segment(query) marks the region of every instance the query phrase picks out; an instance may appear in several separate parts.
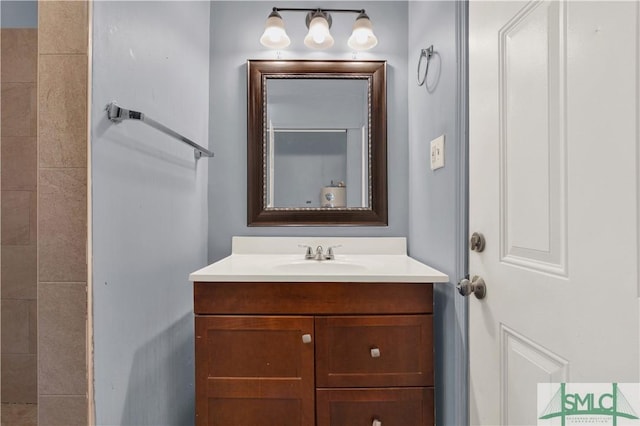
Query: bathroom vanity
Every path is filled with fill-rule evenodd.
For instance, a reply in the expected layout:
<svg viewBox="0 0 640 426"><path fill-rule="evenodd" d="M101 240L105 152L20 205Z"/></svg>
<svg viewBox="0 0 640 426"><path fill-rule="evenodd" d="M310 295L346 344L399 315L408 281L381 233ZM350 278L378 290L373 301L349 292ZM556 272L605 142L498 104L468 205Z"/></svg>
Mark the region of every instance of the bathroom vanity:
<svg viewBox="0 0 640 426"><path fill-rule="evenodd" d="M432 425L434 421L434 385L432 327L433 309L433 282L448 282L447 276L406 256L405 238L234 238L232 255L190 275L194 285L196 372L196 424L234 426L258 425L291 426L331 425L414 426ZM297 247L300 243L312 246L314 257L318 247L336 246L334 260L305 259L305 249Z"/></svg>

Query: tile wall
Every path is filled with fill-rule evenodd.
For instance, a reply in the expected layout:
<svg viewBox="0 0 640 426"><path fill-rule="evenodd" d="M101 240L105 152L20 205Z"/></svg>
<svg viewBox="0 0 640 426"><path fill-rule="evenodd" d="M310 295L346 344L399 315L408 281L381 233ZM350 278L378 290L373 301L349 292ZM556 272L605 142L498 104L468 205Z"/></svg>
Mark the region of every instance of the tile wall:
<svg viewBox="0 0 640 426"><path fill-rule="evenodd" d="M87 1L40 1L38 29L38 171L38 347L38 420L40 425L89 425L88 409L87 350L87 155L88 37L89 6Z"/></svg>
<svg viewBox="0 0 640 426"><path fill-rule="evenodd" d="M87 306L87 123L89 51L89 5L87 1L45 1L38 4L38 29L2 29L1 38L1 180L1 294L2 354L1 373L2 425L88 425L90 420L89 412Z"/></svg>
<svg viewBox="0 0 640 426"><path fill-rule="evenodd" d="M0 183L1 225L1 308L1 378L2 424L36 425L37 407L37 302L37 211L37 62L38 42L37 29L2 29L0 37L1 47L1 105L0 123L1 127L0 156L2 162Z"/></svg>

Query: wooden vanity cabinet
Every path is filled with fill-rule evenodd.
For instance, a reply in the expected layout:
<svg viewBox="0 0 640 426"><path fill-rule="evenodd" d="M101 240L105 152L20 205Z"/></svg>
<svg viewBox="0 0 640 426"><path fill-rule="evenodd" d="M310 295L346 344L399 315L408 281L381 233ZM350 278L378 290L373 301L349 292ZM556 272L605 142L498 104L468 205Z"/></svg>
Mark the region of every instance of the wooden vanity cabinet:
<svg viewBox="0 0 640 426"><path fill-rule="evenodd" d="M431 284L409 283L282 283L196 282L194 288L196 371L196 425L237 426L267 425L280 426L425 426L434 424L432 317L433 296Z"/></svg>

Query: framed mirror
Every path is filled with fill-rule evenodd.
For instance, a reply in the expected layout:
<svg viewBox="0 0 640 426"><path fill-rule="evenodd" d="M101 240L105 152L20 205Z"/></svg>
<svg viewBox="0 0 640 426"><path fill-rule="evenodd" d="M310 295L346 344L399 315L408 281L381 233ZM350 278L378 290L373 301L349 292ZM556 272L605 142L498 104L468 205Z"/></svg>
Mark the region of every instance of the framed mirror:
<svg viewBox="0 0 640 426"><path fill-rule="evenodd" d="M248 73L248 165L248 226L284 226L387 225L386 108L386 61L372 61L250 60L247 65Z"/></svg>

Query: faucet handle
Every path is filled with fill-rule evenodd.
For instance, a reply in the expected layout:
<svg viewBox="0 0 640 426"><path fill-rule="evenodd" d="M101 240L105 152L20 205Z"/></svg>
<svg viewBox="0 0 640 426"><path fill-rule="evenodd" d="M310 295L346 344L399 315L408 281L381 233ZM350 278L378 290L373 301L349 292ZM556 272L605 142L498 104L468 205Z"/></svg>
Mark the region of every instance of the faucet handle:
<svg viewBox="0 0 640 426"><path fill-rule="evenodd" d="M342 247L342 245L340 244L338 245L334 245L327 248L326 257L324 257L328 260L332 260L335 258L333 249Z"/></svg>
<svg viewBox="0 0 640 426"><path fill-rule="evenodd" d="M311 246L303 244L298 244L298 247L302 248L306 248L305 260L306 259L313 259L314 257Z"/></svg>

